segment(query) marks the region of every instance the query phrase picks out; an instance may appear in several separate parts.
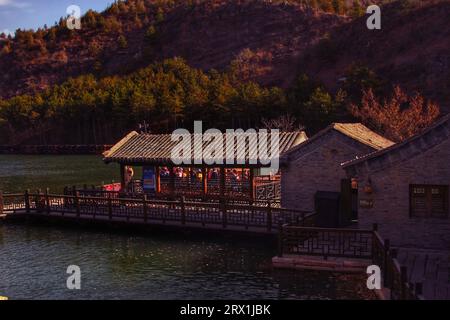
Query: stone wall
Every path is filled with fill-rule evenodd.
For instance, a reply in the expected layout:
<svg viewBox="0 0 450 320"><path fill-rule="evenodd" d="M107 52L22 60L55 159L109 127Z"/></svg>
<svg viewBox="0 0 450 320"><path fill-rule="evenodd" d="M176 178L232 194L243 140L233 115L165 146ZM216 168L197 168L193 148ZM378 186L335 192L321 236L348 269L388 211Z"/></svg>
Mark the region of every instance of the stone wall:
<svg viewBox="0 0 450 320"><path fill-rule="evenodd" d="M281 168L281 197L283 207L309 211L314 211L314 196L317 191L325 191L340 192L340 187L341 179L346 178L345 171L341 168L341 163L353 159L358 155L364 155L375 150L334 130L331 130L317 139L306 144L289 155L289 159Z"/></svg>

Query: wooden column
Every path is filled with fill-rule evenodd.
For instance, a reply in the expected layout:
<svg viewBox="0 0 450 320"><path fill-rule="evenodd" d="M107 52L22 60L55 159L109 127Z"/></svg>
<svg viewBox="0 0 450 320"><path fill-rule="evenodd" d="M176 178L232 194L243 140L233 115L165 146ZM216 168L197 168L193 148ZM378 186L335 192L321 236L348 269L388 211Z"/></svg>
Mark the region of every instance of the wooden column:
<svg viewBox="0 0 450 320"><path fill-rule="evenodd" d="M121 191L125 191L125 165L121 163L120 166L120 171L121 187Z"/></svg>
<svg viewBox="0 0 450 320"><path fill-rule="evenodd" d="M226 177L226 172L225 167L221 167L220 170L220 177L219 192L221 200L224 200L225 195Z"/></svg>
<svg viewBox="0 0 450 320"><path fill-rule="evenodd" d="M207 172L208 172L206 168L202 168L202 192L204 199L206 199L208 190L207 185L208 178L207 177Z"/></svg>
<svg viewBox="0 0 450 320"><path fill-rule="evenodd" d="M155 172L156 170L155 175L156 192L158 195L161 191L161 187L160 172L160 168L161 167L157 166Z"/></svg>
<svg viewBox="0 0 450 320"><path fill-rule="evenodd" d="M254 191L255 187L254 182L254 171L251 167L249 170L249 199L250 203L253 203L255 197L254 196Z"/></svg>

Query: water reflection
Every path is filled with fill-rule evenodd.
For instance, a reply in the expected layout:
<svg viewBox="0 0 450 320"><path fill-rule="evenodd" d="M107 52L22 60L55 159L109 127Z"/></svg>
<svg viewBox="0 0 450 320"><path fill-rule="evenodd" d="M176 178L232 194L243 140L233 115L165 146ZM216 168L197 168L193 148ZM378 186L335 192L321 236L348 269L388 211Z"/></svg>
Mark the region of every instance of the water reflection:
<svg viewBox="0 0 450 320"><path fill-rule="evenodd" d="M212 239L205 236L201 237L190 234L159 233L150 235L111 234L106 232L38 226L0 225L0 293L15 299L162 299L305 299L362 298L365 294L354 290L364 282L353 277L345 278L328 273L318 272L303 272L275 271L271 269L270 260L275 251L272 245L260 240L250 241L235 241L232 237ZM80 265L82 273L82 291L68 291L65 286L67 265Z"/></svg>

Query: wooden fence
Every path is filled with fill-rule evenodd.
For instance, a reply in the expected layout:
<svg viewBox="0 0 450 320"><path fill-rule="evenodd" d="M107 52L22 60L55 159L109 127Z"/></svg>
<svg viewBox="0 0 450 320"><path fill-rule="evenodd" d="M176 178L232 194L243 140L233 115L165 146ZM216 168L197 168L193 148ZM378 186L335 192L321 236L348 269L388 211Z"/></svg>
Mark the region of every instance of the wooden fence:
<svg viewBox="0 0 450 320"><path fill-rule="evenodd" d="M377 227L375 224L373 230L322 228L298 226L284 225L280 227L279 236L279 248L278 256L289 255L318 256L322 256L326 259L330 257L360 259L370 260L374 264L380 267L382 274L384 287L390 290L391 299L398 300L411 300L422 299L422 283L411 284L407 280L408 271L405 266L401 266L399 262L396 258L397 254L396 250L391 248L388 239L383 240L377 231Z"/></svg>
<svg viewBox="0 0 450 320"><path fill-rule="evenodd" d="M1 210L8 215L18 215L22 214L35 215L46 215L77 218L96 219L132 222L137 223L172 223L183 225L222 228L226 229L231 227L254 232L277 233L280 224L301 224L311 218L308 212L265 206L230 204L226 202L199 202L187 201L183 198L177 201L159 200L149 200L144 197L139 199L81 196L77 193L73 195L58 195L47 193L30 193L26 192L22 194L11 194L3 195L2 206Z"/></svg>

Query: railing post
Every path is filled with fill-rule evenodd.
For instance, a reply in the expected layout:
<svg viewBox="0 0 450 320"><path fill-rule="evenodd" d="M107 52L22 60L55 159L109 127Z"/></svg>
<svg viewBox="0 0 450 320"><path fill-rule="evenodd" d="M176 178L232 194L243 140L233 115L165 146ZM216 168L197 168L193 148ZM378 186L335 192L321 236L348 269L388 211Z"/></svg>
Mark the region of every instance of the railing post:
<svg viewBox="0 0 450 320"><path fill-rule="evenodd" d="M45 198L43 199L42 196L42 191L41 189L37 189L36 204L37 211L40 213L42 213L44 209L43 207L42 200L43 200L44 200L44 205L45 207Z"/></svg>
<svg viewBox="0 0 450 320"><path fill-rule="evenodd" d="M278 228L278 257L282 257L283 255L283 227L281 223L279 223Z"/></svg>
<svg viewBox="0 0 450 320"><path fill-rule="evenodd" d="M30 192L28 188L27 190L25 190L24 196L25 206L25 210L27 214L30 213L30 198L29 194Z"/></svg>
<svg viewBox="0 0 450 320"><path fill-rule="evenodd" d="M220 203L220 205L222 213L222 222L224 230L226 227L227 229L227 212L226 203L224 199L225 198L221 198Z"/></svg>
<svg viewBox="0 0 450 320"><path fill-rule="evenodd" d="M4 204L3 197L3 193L0 189L0 215L2 215L4 211Z"/></svg>
<svg viewBox="0 0 450 320"><path fill-rule="evenodd" d="M415 292L415 296L418 300L419 298L419 297L423 295L423 284L419 282L417 283L415 283L414 294Z"/></svg>
<svg viewBox="0 0 450 320"><path fill-rule="evenodd" d="M45 191L45 201L46 211L49 216L50 213L50 207L49 192L49 188L46 188Z"/></svg>
<svg viewBox="0 0 450 320"><path fill-rule="evenodd" d="M382 273L384 276L384 286L387 287L388 287L389 279L388 264L388 260L390 256L389 251L390 253L390 241L389 239L385 239L384 242L384 246L383 255L384 253L383 260L383 268Z"/></svg>
<svg viewBox="0 0 450 320"><path fill-rule="evenodd" d="M376 232L378 231L378 225L379 224L375 223L373 225L373 231Z"/></svg>
<svg viewBox="0 0 450 320"><path fill-rule="evenodd" d="M147 200L146 202L147 198L147 196L145 193L143 196L143 210L144 218L144 222L147 223L148 219L148 215Z"/></svg>
<svg viewBox="0 0 450 320"><path fill-rule="evenodd" d="M181 210L181 221L182 225L184 225L186 224L186 220L185 203L185 196L181 196L180 202Z"/></svg>
<svg viewBox="0 0 450 320"><path fill-rule="evenodd" d="M272 229L272 208L271 203L272 202L268 201L267 218L267 230L270 232Z"/></svg>
<svg viewBox="0 0 450 320"><path fill-rule="evenodd" d="M74 199L76 210L76 215L78 219L80 216L80 209L79 196L79 192L77 191L75 191Z"/></svg>
<svg viewBox="0 0 450 320"><path fill-rule="evenodd" d="M388 269L389 274L388 279L389 279L388 288L392 291L394 284L395 275L395 271L393 269L395 269L395 266L392 267L394 268L389 270ZM390 259L392 263L394 262L393 260L397 258L398 252L398 250L396 249L390 249L389 256Z"/></svg>
<svg viewBox="0 0 450 320"><path fill-rule="evenodd" d="M407 296L406 292L407 286L407 267L405 266L401 266L400 270L401 280L401 300L406 300Z"/></svg>
<svg viewBox="0 0 450 320"><path fill-rule="evenodd" d="M113 211L112 208L112 199L110 193L108 196L108 210L109 220L112 220Z"/></svg>

